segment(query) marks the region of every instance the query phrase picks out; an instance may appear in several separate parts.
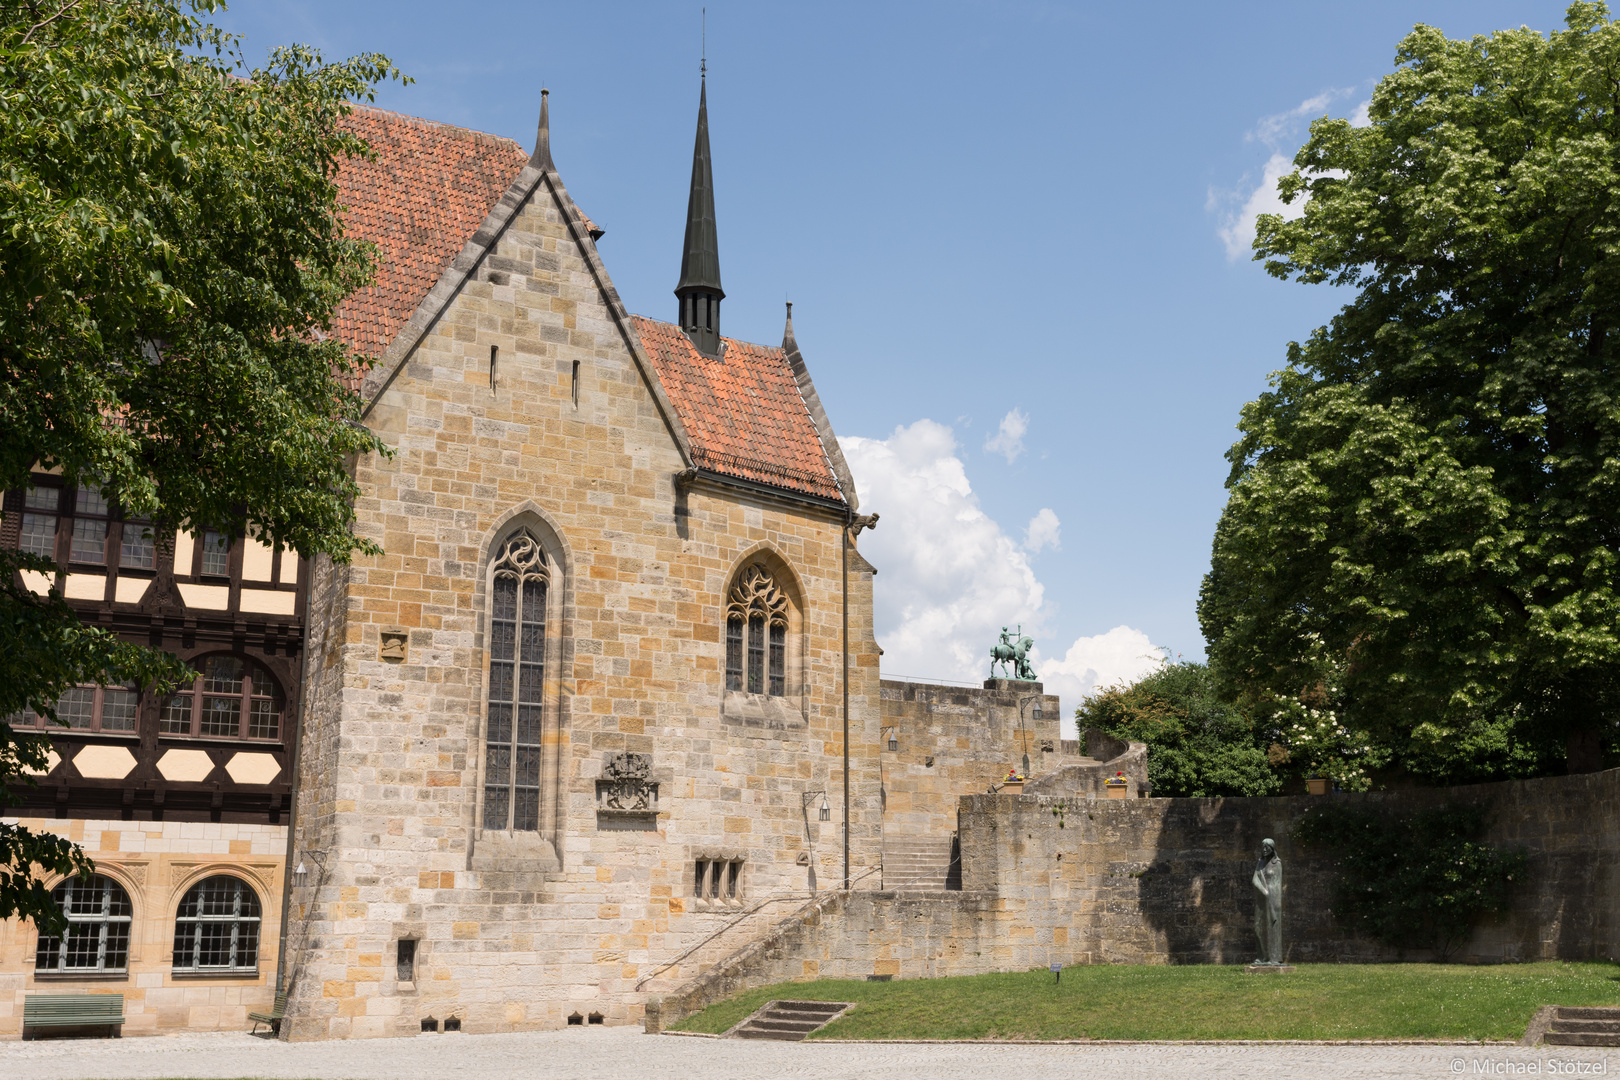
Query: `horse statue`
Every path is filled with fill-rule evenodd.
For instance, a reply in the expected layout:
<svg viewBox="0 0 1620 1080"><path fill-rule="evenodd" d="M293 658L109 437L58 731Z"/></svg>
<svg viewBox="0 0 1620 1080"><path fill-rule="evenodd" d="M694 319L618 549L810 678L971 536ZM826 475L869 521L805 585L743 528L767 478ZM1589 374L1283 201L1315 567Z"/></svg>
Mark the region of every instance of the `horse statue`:
<svg viewBox="0 0 1620 1080"><path fill-rule="evenodd" d="M1018 680L1033 681L1037 678L1026 656L1033 647L1033 638L1023 635L1020 624L1017 634L1010 634L1007 627L1002 627L1001 642L991 648L992 665L990 677L995 679L997 664L1001 665L1004 677Z"/></svg>

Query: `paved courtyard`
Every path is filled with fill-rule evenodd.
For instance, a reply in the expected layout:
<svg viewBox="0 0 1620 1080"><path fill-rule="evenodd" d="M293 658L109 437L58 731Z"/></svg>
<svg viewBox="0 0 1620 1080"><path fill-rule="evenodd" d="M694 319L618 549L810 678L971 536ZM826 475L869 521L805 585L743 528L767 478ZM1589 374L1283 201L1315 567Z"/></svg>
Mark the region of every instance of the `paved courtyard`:
<svg viewBox="0 0 1620 1080"><path fill-rule="evenodd" d="M618 1027L529 1034L455 1035L290 1045L239 1033L0 1043L0 1076L7 1080L91 1080L95 1078L319 1078L323 1080L431 1080L496 1077L506 1080L667 1080L721 1076L731 1080L776 1080L786 1077L954 1080L982 1080L987 1075L1017 1073L1046 1079L1096 1077L1180 1080L1244 1077L1397 1077L1610 1075L1607 1053L1601 1050L1438 1045L1220 1045L794 1044L644 1035L637 1028Z"/></svg>

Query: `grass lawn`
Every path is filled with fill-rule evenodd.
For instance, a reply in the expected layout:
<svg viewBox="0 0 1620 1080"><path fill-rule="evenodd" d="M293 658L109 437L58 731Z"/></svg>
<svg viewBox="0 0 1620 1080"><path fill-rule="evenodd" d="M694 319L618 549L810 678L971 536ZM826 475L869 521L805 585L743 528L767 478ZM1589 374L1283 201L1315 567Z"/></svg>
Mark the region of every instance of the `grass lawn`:
<svg viewBox="0 0 1620 1080"><path fill-rule="evenodd" d="M1606 962L1549 962L1491 966L1415 964L1361 965L1301 965L1290 975L1247 975L1239 966L1078 966L1064 969L1060 984L1046 971L887 982L835 980L777 984L722 1001L676 1025L676 1030L720 1033L772 999L852 1000L860 1005L812 1038L1257 1039L1432 1038L1519 1039L1538 1005L1620 1005L1620 966Z"/></svg>

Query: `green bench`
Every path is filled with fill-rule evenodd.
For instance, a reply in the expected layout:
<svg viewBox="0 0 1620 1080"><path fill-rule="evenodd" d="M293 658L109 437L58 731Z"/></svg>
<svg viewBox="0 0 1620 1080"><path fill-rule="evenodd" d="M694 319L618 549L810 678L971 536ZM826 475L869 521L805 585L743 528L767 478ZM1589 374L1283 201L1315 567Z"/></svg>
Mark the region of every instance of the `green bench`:
<svg viewBox="0 0 1620 1080"><path fill-rule="evenodd" d="M109 1026L115 1038L121 1034L119 1028L125 1023L124 1008L124 997L122 993L99 994L70 994L26 995L25 1000L23 1023L25 1038L29 1029L92 1027Z"/></svg>
<svg viewBox="0 0 1620 1080"><path fill-rule="evenodd" d="M283 992L275 993L273 1008L270 1013L249 1013L247 1018L254 1022L252 1033L256 1034L258 1025L262 1023L268 1025L272 1033L279 1033L279 1025L285 1013L287 1001L287 995Z"/></svg>

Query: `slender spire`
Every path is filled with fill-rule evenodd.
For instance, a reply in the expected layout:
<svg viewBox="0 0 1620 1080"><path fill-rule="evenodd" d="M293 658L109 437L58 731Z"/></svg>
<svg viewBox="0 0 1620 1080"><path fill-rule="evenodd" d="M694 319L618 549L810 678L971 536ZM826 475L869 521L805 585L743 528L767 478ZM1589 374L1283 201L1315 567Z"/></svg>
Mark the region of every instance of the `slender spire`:
<svg viewBox="0 0 1620 1080"><path fill-rule="evenodd" d="M706 78L701 89L680 280L676 288L677 296L685 289L701 287L724 295L721 285L710 145L706 107Z"/></svg>
<svg viewBox="0 0 1620 1080"><path fill-rule="evenodd" d="M786 301L786 319L782 347L785 353L794 352L797 348L792 319L792 301Z"/></svg>
<svg viewBox="0 0 1620 1080"><path fill-rule="evenodd" d="M719 353L719 305L725 294L721 285L711 157L706 106L706 71L702 80L680 279L674 291L680 302L680 324L700 351L710 355Z"/></svg>
<svg viewBox="0 0 1620 1080"><path fill-rule="evenodd" d="M555 169L549 145L549 125L548 102L549 90L542 88L542 99L535 148L530 160L530 164L544 169Z"/></svg>

